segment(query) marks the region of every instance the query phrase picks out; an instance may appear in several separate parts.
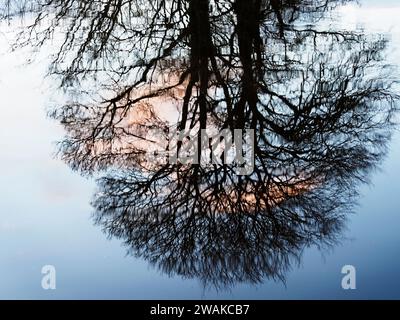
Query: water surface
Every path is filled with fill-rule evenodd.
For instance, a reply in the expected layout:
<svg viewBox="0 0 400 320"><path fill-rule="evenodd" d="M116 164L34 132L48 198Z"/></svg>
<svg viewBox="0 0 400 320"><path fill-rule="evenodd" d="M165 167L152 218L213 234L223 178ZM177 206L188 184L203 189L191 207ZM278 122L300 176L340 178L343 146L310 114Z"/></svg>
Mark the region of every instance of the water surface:
<svg viewBox="0 0 400 320"><path fill-rule="evenodd" d="M46 118L45 108L52 96L48 91L49 85L42 79L46 69L45 60L28 66L23 65L26 57L24 52L7 53L2 49L0 64L0 85L2 120L0 128L0 239L3 244L0 249L0 299L65 299L75 298L146 299L185 298L269 299L282 298L297 299L400 298L400 259L398 254L400 247L400 202L398 182L400 178L400 133L395 133L381 171L372 174L372 185L361 187L359 202L355 214L350 217L342 244L326 251L310 248L305 250L300 265L289 272L285 283L269 281L257 286L239 285L229 290L205 290L198 280L185 280L177 276L170 278L150 267L146 261L129 256L119 240L108 240L100 228L93 225L91 199L96 184L74 173L62 162L54 159L55 146L54 141L61 139L63 133L56 123ZM344 10L345 22L353 27L363 24L367 30L390 33L392 40L389 50L389 60L396 64L400 59L400 25L398 21L400 6L394 1L383 1L365 0L363 8L349 8ZM47 292L41 288L41 267L48 264L53 265L57 268L57 290ZM344 291L341 287L341 267L350 264L357 268L357 290ZM6 38L0 34L1 48L5 48Z"/></svg>

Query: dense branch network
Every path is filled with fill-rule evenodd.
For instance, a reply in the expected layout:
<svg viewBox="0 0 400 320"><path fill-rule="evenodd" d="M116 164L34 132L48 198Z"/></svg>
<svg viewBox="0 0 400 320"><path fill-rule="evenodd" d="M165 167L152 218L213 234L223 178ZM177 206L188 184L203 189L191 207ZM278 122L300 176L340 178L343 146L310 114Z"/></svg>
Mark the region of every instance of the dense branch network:
<svg viewBox="0 0 400 320"><path fill-rule="evenodd" d="M50 73L59 77L63 88L74 91L71 102L55 108L52 116L64 125L67 137L60 144L60 156L73 168L87 174L107 172L99 182L99 190L94 201L97 221L110 233L124 239L136 255L144 256L167 272L199 277L206 282L230 284L235 281L260 281L265 274L281 277L290 257L297 257L303 247L320 241L329 243L333 241L356 192L356 181L367 181L367 173L378 164L385 152L392 128L397 97L391 90L390 71L383 58L386 41L384 37L371 38L361 32L347 31L334 26L336 7L351 1L339 0L102 0L44 0L30 1L6 0L2 6L3 16L10 19L23 13L31 24L23 29L17 44L40 47L50 40L60 45L54 55ZM211 127L218 130L252 129L256 132L254 173L239 177L232 166L223 164L205 168L197 164L149 162L146 153L175 130L200 130ZM227 260L242 256L230 268Z"/></svg>

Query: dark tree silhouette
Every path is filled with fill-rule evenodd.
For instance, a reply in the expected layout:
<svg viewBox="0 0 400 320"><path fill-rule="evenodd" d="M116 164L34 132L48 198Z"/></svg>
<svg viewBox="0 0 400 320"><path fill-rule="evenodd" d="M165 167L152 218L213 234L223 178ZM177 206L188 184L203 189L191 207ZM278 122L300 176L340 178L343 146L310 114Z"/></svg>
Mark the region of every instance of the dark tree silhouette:
<svg viewBox="0 0 400 320"><path fill-rule="evenodd" d="M94 201L96 219L110 234L123 238L135 254L144 257L167 272L204 279L204 284L231 285L238 281L260 282L264 277L283 278L292 258L297 258L304 247L313 244L334 242L354 199L357 182L367 180L369 171L383 158L393 125L396 96L391 90L391 70L384 62L385 37L369 37L360 32L342 30L331 25L335 7L350 1L328 0L221 0L93 1L71 0L3 1L3 17L11 18L23 14L33 23L22 30L16 45L40 47L49 40L59 43L49 74L59 76L63 89L72 91L70 103L55 108L51 115L65 126L66 138L60 144L60 157L74 169L84 174L105 173ZM168 140L170 131L191 130L200 141L200 129L255 129L254 171L247 175L236 175L235 166L222 163L204 167L198 164L172 163L148 156L149 150L165 151L159 141Z"/></svg>
<svg viewBox="0 0 400 320"><path fill-rule="evenodd" d="M318 73L312 73L311 80L305 77L298 83L299 88L306 88L311 82L312 93L305 89L302 94L320 99L328 106L327 113L318 115L311 119L305 117L297 126L298 133L291 140L274 137L273 144L262 139L258 140L254 173L248 176L237 176L230 166L216 166L212 168L203 168L199 166L176 167L170 166L158 170L156 175L148 176L141 171L127 168L115 171L99 180L99 189L94 201L96 223L104 228L109 235L122 239L133 255L144 258L167 274L200 279L205 287L224 289L241 282L260 283L266 278L285 280L285 273L299 261L304 248L313 245L324 247L337 243L345 225L346 218L356 199L358 183L367 180L368 172L378 164L384 153L391 129L389 102L395 97L386 91L373 86L377 78L364 79L369 67L375 69L376 65L369 66L369 56L379 49L375 47L372 51L356 51L351 55L351 66L358 70L349 74L346 66L350 65L348 60L339 57L332 66L331 55L317 57L306 68L311 69L318 65ZM356 89L347 93L345 87ZM334 84L324 79L335 79Z"/></svg>

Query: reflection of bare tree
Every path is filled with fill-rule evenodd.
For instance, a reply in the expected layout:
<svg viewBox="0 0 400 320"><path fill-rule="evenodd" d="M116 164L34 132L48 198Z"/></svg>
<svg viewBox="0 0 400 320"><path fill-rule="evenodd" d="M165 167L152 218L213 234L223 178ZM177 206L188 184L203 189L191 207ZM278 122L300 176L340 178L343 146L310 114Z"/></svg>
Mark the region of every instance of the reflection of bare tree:
<svg viewBox="0 0 400 320"><path fill-rule="evenodd" d="M303 73L298 85L310 99L297 115L298 120L287 114L281 114L282 121L289 121L284 127L288 136L278 135L271 130L264 129L265 135L258 135L255 170L251 176L237 176L230 166L216 166L209 168L192 165L165 165L153 173L124 167L99 180L99 189L94 201L96 222L110 235L122 239L132 254L144 258L168 274L201 279L205 286L224 288L240 282L260 283L264 278L284 279L285 273L299 258L303 248L313 245L321 246L335 243L343 228L346 217L355 199L357 182L365 181L368 172L381 160L391 129L392 94L378 84L381 80L363 76L369 68L376 69L367 56L373 51L364 50L352 54L350 59L355 72L348 73L349 61L340 58L334 66L320 56L303 65L305 69L312 70L317 66L319 72ZM319 111L312 115L312 104L318 104ZM272 100L274 96L266 94L263 98ZM289 124L294 121L298 122L291 130Z"/></svg>
<svg viewBox="0 0 400 320"><path fill-rule="evenodd" d="M7 0L9 11L33 13L37 19L21 36L22 44L35 42L39 46L63 30L64 39L50 71L61 77L63 88L75 88L77 95L71 103L55 109L52 115L64 125L67 135L60 148L61 157L75 169L87 175L103 170L108 174L99 181L100 188L94 203L97 221L111 234L123 238L135 254L144 257L168 272L203 279L206 284L229 285L239 281L259 282L265 276L282 278L292 259L298 257L303 247L313 244L333 242L341 228L346 210L351 207L356 181L367 180L367 174L382 158L391 130L395 96L390 89L390 72L382 58L385 39L372 40L361 33L333 29L318 21L328 17L334 7L348 1L330 0L201 0L118 1L49 0L28 2ZM158 143L156 134L166 135L169 129L255 129L255 171L247 176L238 176L230 165L217 165L206 168L200 166L158 162L147 165L145 153Z"/></svg>

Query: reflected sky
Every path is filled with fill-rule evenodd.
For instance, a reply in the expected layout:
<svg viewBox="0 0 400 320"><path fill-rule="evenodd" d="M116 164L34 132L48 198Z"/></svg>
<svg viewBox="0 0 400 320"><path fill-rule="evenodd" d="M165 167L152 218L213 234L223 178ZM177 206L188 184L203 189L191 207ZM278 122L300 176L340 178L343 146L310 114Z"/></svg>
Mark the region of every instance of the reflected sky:
<svg viewBox="0 0 400 320"><path fill-rule="evenodd" d="M61 138L64 132L53 121L46 119L44 107L55 97L49 94L51 85L42 80L46 65L43 61L35 65L23 66L24 53L7 54L2 52L0 62L0 87L3 122L0 128L1 165L0 170L0 238L3 244L0 249L1 262L0 267L0 298L230 298L245 299L290 298L400 298L400 259L398 255L400 240L398 228L400 222L398 189L400 154L400 135L396 134L390 146L390 151L380 171L373 174L372 185L362 187L360 201L355 215L351 216L346 233L348 240L324 254L314 248L305 250L300 266L287 274L286 284L269 282L256 286L239 285L227 292L205 291L200 282L193 280L183 280L178 277L169 278L148 266L146 261L125 256L126 250L118 240L107 240L99 227L94 226L91 217L92 209L89 203L95 186L93 182L73 173L61 162L51 159L55 149L53 142ZM389 50L392 62L399 62L400 28L398 21L400 6L396 6L396 1L365 1L365 8L344 10L346 23L356 26L364 22L366 30L390 31L393 41ZM341 290L341 266L351 264L357 267L357 290L349 292ZM57 290L47 292L41 289L41 267L47 264L53 264L57 270ZM6 41L0 32L0 42Z"/></svg>

